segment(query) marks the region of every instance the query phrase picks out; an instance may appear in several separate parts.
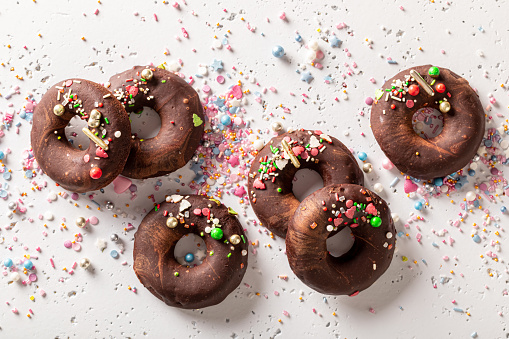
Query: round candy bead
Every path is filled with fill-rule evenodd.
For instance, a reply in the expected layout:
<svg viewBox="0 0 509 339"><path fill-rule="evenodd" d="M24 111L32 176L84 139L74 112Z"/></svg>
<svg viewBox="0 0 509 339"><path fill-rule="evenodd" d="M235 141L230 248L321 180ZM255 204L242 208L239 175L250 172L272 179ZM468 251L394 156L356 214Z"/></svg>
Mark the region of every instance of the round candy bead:
<svg viewBox="0 0 509 339"><path fill-rule="evenodd" d="M434 181L434 185L437 186L442 186L443 184L443 178L435 178Z"/></svg>
<svg viewBox="0 0 509 339"><path fill-rule="evenodd" d="M222 125L229 126L231 124L231 120L230 116L229 116L225 114L225 115L222 116L220 120Z"/></svg>
<svg viewBox="0 0 509 339"><path fill-rule="evenodd" d="M371 163L367 163L363 164L362 170L366 173L370 173L372 171L373 167Z"/></svg>
<svg viewBox="0 0 509 339"><path fill-rule="evenodd" d="M436 91L440 93L444 93L446 90L446 86L442 83L438 83L435 87Z"/></svg>
<svg viewBox="0 0 509 339"><path fill-rule="evenodd" d="M468 175L470 176L474 176L476 172L474 172L476 171L471 169L469 170L468 171Z"/></svg>
<svg viewBox="0 0 509 339"><path fill-rule="evenodd" d="M435 78L439 76L440 72L439 68L435 66L433 66L429 68L428 73L431 77Z"/></svg>
<svg viewBox="0 0 509 339"><path fill-rule="evenodd" d="M358 152L358 156L359 160L363 161L367 159L367 154L364 152Z"/></svg>
<svg viewBox="0 0 509 339"><path fill-rule="evenodd" d="M408 93L413 96L417 96L419 94L420 90L418 85L410 85L408 89Z"/></svg>
<svg viewBox="0 0 509 339"><path fill-rule="evenodd" d="M466 193L466 200L470 202L474 201L476 198L477 197L475 192L471 191L470 191Z"/></svg>
<svg viewBox="0 0 509 339"><path fill-rule="evenodd" d="M115 259L117 259L119 257L119 253L115 250L112 250L110 253L111 257Z"/></svg>
<svg viewBox="0 0 509 339"><path fill-rule="evenodd" d="M213 239L218 240L222 239L223 235L223 230L221 228L217 228L217 227L212 229L210 234Z"/></svg>
<svg viewBox="0 0 509 339"><path fill-rule="evenodd" d="M382 167L387 170L389 170L393 168L394 166L390 160L388 159L384 159L382 163Z"/></svg>
<svg viewBox="0 0 509 339"><path fill-rule="evenodd" d="M24 267L29 270L33 268L33 264L31 260L26 260L23 264Z"/></svg>
<svg viewBox="0 0 509 339"><path fill-rule="evenodd" d="M5 155L3 151L0 151L0 160L2 160L3 159Z"/></svg>
<svg viewBox="0 0 509 339"><path fill-rule="evenodd" d="M445 113L449 112L451 108L451 106L449 102L447 101L443 101L439 106L440 112Z"/></svg>
<svg viewBox="0 0 509 339"><path fill-rule="evenodd" d="M507 209L505 206L502 206L500 209L501 212L504 213L508 210ZM5 261L4 264L5 266Z"/></svg>
<svg viewBox="0 0 509 339"><path fill-rule="evenodd" d="M185 256L185 261L189 263L193 261L194 261L194 254L192 253L187 253Z"/></svg>
<svg viewBox="0 0 509 339"><path fill-rule="evenodd" d="M301 35L297 34L296 33L295 39L297 42L301 42L302 40L302 39Z"/></svg>
<svg viewBox="0 0 509 339"><path fill-rule="evenodd" d="M93 179L99 179L102 175L102 170L98 167L92 167L90 171L90 177Z"/></svg>
<svg viewBox="0 0 509 339"><path fill-rule="evenodd" d="M418 201L416 203L415 201L414 208L417 210L421 210L423 206L422 202Z"/></svg>
<svg viewBox="0 0 509 339"><path fill-rule="evenodd" d="M11 267L13 263L12 259L8 258L3 260L5 261L3 262L4 266L9 267Z"/></svg>
<svg viewBox="0 0 509 339"><path fill-rule="evenodd" d="M377 216L376 216L372 218L371 219L370 224L372 225L370 226L377 227L381 226L382 222L381 218Z"/></svg>
<svg viewBox="0 0 509 339"><path fill-rule="evenodd" d="M283 47L277 45L273 47L272 52L273 56L277 58L281 58L284 54L285 53Z"/></svg>

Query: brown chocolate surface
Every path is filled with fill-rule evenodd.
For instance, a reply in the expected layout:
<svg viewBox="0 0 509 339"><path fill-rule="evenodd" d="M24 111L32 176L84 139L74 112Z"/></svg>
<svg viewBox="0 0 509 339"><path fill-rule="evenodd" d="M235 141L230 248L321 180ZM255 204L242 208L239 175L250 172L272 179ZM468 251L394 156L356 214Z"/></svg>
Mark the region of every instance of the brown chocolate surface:
<svg viewBox="0 0 509 339"><path fill-rule="evenodd" d="M293 271L305 284L321 293L335 295L352 295L369 287L387 270L393 257L396 233L389 208L384 200L364 187L350 184L327 186L315 192L304 199L295 213L289 225L286 240L286 250L290 266ZM328 253L326 243L327 238L336 233L327 231L327 225L337 225L338 232L345 227L349 226L355 239L353 246L348 252L339 257L334 257ZM367 217L377 215L381 220L381 225L373 228ZM355 202L359 204L365 204L364 208L348 207ZM339 211L338 216L332 211Z"/></svg>
<svg viewBox="0 0 509 339"><path fill-rule="evenodd" d="M191 159L200 142L204 129L204 119L203 108L197 93L187 82L178 76L166 70L159 68L150 68L153 73L153 78L146 81L141 81L141 72L149 66L136 66L131 69L114 76L109 80L110 84L109 88L124 105L128 113L133 113L141 112L144 106L154 109L159 115L161 119L161 127L159 132L155 137L142 140L133 136L131 151L122 175L132 178L141 179L159 176L173 172L182 167ZM194 114L203 122L196 127L193 121ZM128 94L134 94L131 99Z"/></svg>
<svg viewBox="0 0 509 339"><path fill-rule="evenodd" d="M405 100L417 100L412 108L407 107L406 102L402 102L391 99L385 101L386 93L385 89L391 88L393 80L404 80L405 75L409 75L411 69L416 70L429 84L433 79L427 74L431 65L424 65L402 71L385 83L383 87L384 94L371 108L371 127L375 137L382 150L399 170L416 178L427 179L446 176L466 166L475 154L482 140L485 129L485 116L478 96L470 86L467 80L447 69L438 67L441 73L432 87L435 93L433 97L428 95L421 86L418 96L404 95ZM444 120L443 130L439 135L431 139L426 140L418 136L412 128L412 116L419 109L425 107L431 107L439 110L439 101L446 98L452 108L448 113L442 113ZM442 82L446 87L446 93L438 93L435 86ZM396 108L391 110L391 104L395 104ZM409 85L418 83L411 81Z"/></svg>
<svg viewBox="0 0 509 339"><path fill-rule="evenodd" d="M286 133L271 139L267 145L256 156L251 165L248 181L249 198L254 211L262 224L275 234L283 238L285 237L289 221L300 203L293 193L293 178L299 169L307 168L317 171L322 177L324 186L343 183L352 183L362 185L364 181L364 176L354 157L347 147L336 138L330 137L332 144L323 139L322 143L326 148L316 156L311 156L310 151L306 151L310 159L312 158L316 161L300 159L300 168L296 168L289 160L284 169L273 172L278 175L273 183L272 180L273 176L269 175L269 180L262 180L265 189L256 188L255 181L260 178L259 170L262 166L260 161L266 157L270 160L273 154L270 146L283 150L281 143L282 139L288 137L304 146L308 145L313 134L320 141L319 134L305 130L300 130ZM276 191L280 188L281 192Z"/></svg>
<svg viewBox="0 0 509 339"><path fill-rule="evenodd" d="M43 171L61 186L68 190L80 193L99 189L109 184L121 173L130 151L130 135L131 131L128 116L121 104L103 86L87 80L79 79L71 79L59 83L50 88L41 99L34 111L31 135L31 143L36 160ZM99 110L102 115L101 120L102 127L107 131L103 140L111 139L106 152L107 158L100 157L96 159L97 145L92 141L81 150L73 147L68 141L65 135L65 128L73 116L78 115L85 117L94 109ZM91 167L99 167L102 171L102 176L98 179L92 179L90 173ZM58 104L64 104L65 112L60 116L54 115L54 107ZM67 103L70 90L74 98L71 103ZM104 107L95 107L95 103L102 103ZM118 137L114 136L117 131L122 134ZM91 127L88 128L93 132L98 130ZM104 98L105 94L111 97ZM57 98L60 91L60 99ZM104 119L108 118L108 124Z"/></svg>
<svg viewBox="0 0 509 339"><path fill-rule="evenodd" d="M241 225L236 216L229 213L228 208L204 196L190 195L186 200L192 205L187 209L189 216L183 218L184 223L179 223L177 227L171 228L166 226L167 219L172 215L178 218L179 208L182 202L162 202L157 211L153 210L145 216L135 235L134 254L134 270L140 281L150 292L170 306L190 309L201 308L217 304L224 300L230 293L238 287L246 271L248 258L247 253L248 244ZM174 254L175 244L187 233L204 234L203 239L207 247L206 256L201 265L192 268L180 265L175 259ZM198 216L194 214L195 209L209 209L212 216L218 219L224 234L223 238L218 241L205 232L205 228L213 223L207 223L207 216ZM243 238L237 245L224 242L236 233ZM166 210L169 216L163 216ZM241 254L246 249L245 255Z"/></svg>

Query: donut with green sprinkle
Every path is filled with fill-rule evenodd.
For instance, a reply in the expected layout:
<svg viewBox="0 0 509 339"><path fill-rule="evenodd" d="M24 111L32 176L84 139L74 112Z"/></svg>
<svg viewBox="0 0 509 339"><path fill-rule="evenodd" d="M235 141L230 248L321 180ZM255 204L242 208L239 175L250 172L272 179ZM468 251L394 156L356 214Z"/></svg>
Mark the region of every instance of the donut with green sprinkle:
<svg viewBox="0 0 509 339"><path fill-rule="evenodd" d="M359 185L347 184L327 186L315 192L304 199L290 221L286 239L286 251L291 269L305 284L321 293L333 295L356 295L373 284L389 267L394 253L396 232L389 208L386 202L373 192ZM345 253L337 258L328 253L326 240L346 227L349 227L354 240L353 246Z"/></svg>

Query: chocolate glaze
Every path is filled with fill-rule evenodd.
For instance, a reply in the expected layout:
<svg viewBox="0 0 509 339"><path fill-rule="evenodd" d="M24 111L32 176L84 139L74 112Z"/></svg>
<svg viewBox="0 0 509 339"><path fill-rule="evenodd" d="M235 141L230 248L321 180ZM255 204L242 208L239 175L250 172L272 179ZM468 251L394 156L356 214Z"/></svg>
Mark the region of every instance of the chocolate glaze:
<svg viewBox="0 0 509 339"><path fill-rule="evenodd" d="M204 129L204 120L203 107L195 90L184 80L169 71L159 68L150 68L153 72L153 79L141 82L141 72L149 66L136 66L131 69L113 76L110 80L110 89L124 105L128 113L136 113L141 112L144 106L154 109L159 115L161 119L161 127L159 132L155 137L142 140L133 136L130 155L122 175L133 178L140 179L159 176L173 172L182 167L191 159L200 142ZM140 89L134 97L134 102L129 104L130 99L125 96L127 86L133 86L137 83L143 89L147 88L150 90L145 94ZM203 121L200 125L195 127L193 120L194 113Z"/></svg>
<svg viewBox="0 0 509 339"><path fill-rule="evenodd" d="M180 203L166 202L161 203L157 211L153 210L145 216L135 235L134 254L134 270L141 283L155 296L170 306L188 309L202 308L220 303L234 290L238 287L246 271L248 258L247 253L248 244L241 225L237 218L229 212L227 207L203 196L190 195L187 199L191 204L189 215L184 224L180 223L176 228L171 229L166 226L165 210L169 215L178 216ZM203 239L207 247L206 256L201 265L190 268L179 264L174 257L175 244L185 235L189 233L199 234L204 233ZM212 225L207 222L207 217L194 215L194 209L209 208L214 218L218 218L225 237L220 240L213 239L209 234L205 233L205 227ZM223 242L235 234L243 236L245 240L236 245ZM245 249L245 255L240 254ZM176 271L179 275L175 276Z"/></svg>
<svg viewBox="0 0 509 339"><path fill-rule="evenodd" d="M270 146L281 148L281 140L286 137L302 142L304 146L308 144L311 136L306 129L286 133L271 139L267 145L261 150L252 162L248 182L249 197L254 211L261 223L279 237L285 238L289 221L300 203L293 193L293 178L299 169L307 168L317 171L321 176L325 186L342 183L352 183L362 185L364 181L363 174L351 152L338 139L331 137L332 143L322 142L327 148L315 157L320 162L316 163L311 161L300 160L301 167L297 168L290 162L281 170L276 171L279 175L274 183L269 180L262 180L266 187L265 189L258 189L253 187L255 179L259 178L260 159L273 155ZM281 188L281 192L277 192L277 188ZM319 140L319 135L314 134Z"/></svg>
<svg viewBox="0 0 509 339"><path fill-rule="evenodd" d="M305 198L301 203L290 222L286 239L286 247L287 255L291 269L306 285L321 293L335 295L354 295L370 286L387 270L393 257L396 233L389 208L384 200L364 187L350 184L343 184L324 187ZM342 206L346 212L347 200L368 205L373 204L382 222L380 227L372 227L369 222L360 220L357 227L352 227L353 221L343 213L337 217L343 219L337 231L349 225L355 240L353 246L348 252L339 257L333 257L327 252L326 239L337 232L330 232L326 229L326 225L334 225L335 218L332 214L332 210L338 211ZM363 210L354 212L353 218L360 218L367 215ZM343 202L337 201L336 195L346 198ZM316 227L312 229L312 223L316 223Z"/></svg>
<svg viewBox="0 0 509 339"><path fill-rule="evenodd" d="M31 134L31 143L37 163L46 174L64 188L68 190L80 193L99 189L111 183L121 172L127 159L130 149L130 135L131 131L128 115L120 103L112 96L104 99L103 95L110 95L109 91L102 86L91 81L80 79L73 79L72 84L67 88L65 82L72 82L68 80L56 84L45 93L34 110ZM111 137L107 152L108 158L102 158L96 159L96 151L97 147L92 140L84 150L74 148L68 141L65 135L65 128L73 117L77 114L76 109L65 105L65 112L60 116L55 115L53 111L55 105L60 104L64 101L64 94L68 93L72 88L72 94L77 95L77 99L81 101L84 113L89 114L95 108L95 103L103 103L103 107L97 107L102 115L101 121L107 131L105 140ZM98 166L102 171L102 176L98 179L92 179L90 175L90 168ZM120 131L121 135L118 139L114 135L116 131ZM58 91L62 91L60 100L57 100ZM105 124L104 117L109 120L109 124ZM90 160L85 162L86 154ZM56 86L65 88L60 90Z"/></svg>
<svg viewBox="0 0 509 339"><path fill-rule="evenodd" d="M394 78L403 80L405 75L409 75L410 69L404 70L386 82L383 87L384 96L373 105L371 111L371 127L375 137L382 150L399 170L416 178L427 179L445 176L459 170L468 164L477 151L482 140L485 128L485 120L483 108L476 93L470 86L467 80L445 68L439 68L440 74L434 87L435 96L429 96L420 86L420 93L416 96L405 95L406 100L413 99L417 101L414 107L408 108L405 103L392 100L385 101L385 89L390 88ZM448 113L443 113L444 123L442 133L431 139L426 140L418 136L412 128L412 116L419 108L430 107L440 110L438 101L446 97L452 108ZM433 79L427 74L431 65L412 67L430 84ZM442 82L446 87L446 92L441 94L435 91L435 85ZM396 104L396 109L391 109L391 104ZM451 94L450 98L447 93Z"/></svg>

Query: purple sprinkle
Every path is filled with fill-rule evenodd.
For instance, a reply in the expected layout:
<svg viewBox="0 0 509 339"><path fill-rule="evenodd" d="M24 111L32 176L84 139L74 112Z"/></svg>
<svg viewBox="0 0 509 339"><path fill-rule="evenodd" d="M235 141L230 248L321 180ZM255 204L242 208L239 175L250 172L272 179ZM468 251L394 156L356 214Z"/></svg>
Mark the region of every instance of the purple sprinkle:
<svg viewBox="0 0 509 339"><path fill-rule="evenodd" d="M76 200L80 199L79 198L79 194L77 193L72 193L71 198L71 199Z"/></svg>
<svg viewBox="0 0 509 339"><path fill-rule="evenodd" d="M132 192L136 192L137 190L137 186L134 184L132 184L129 188L130 191Z"/></svg>

